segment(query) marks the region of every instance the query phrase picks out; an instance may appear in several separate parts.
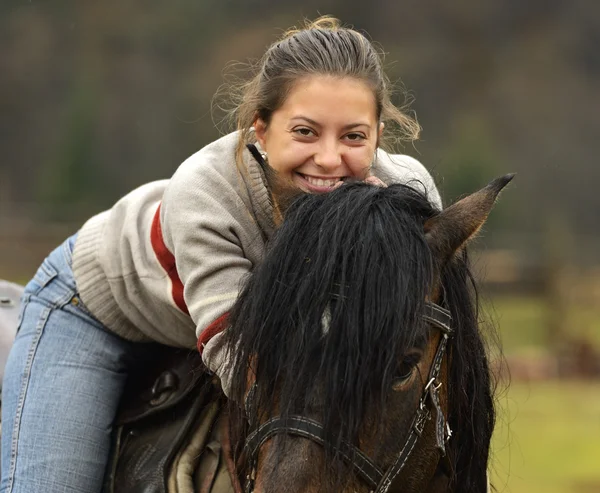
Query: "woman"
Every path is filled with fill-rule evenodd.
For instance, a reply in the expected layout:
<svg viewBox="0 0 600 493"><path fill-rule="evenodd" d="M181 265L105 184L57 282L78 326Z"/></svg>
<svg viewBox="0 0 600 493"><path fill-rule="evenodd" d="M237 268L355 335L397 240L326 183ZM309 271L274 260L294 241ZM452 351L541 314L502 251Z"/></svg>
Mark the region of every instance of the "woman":
<svg viewBox="0 0 600 493"><path fill-rule="evenodd" d="M237 109L237 131L210 144L184 162L171 179L147 184L128 194L112 208L90 219L79 232L50 254L26 288L19 332L7 365L4 382L1 491L5 493L46 492L100 492L108 454L111 428L130 364L149 341L190 348L197 345L207 366L220 377L225 393L229 389L228 368L220 342L228 311L236 298L245 275L260 261L265 245L280 220L287 196L296 192L325 193L349 178L379 183L418 181L438 207L441 200L429 175L417 161L406 156L390 155L379 149L385 122L396 123L398 136L417 138L419 125L391 104L388 81L383 73L380 57L367 39L355 30L342 28L336 19L322 18L300 30L290 30L266 51L255 77L244 86L242 102Z"/></svg>

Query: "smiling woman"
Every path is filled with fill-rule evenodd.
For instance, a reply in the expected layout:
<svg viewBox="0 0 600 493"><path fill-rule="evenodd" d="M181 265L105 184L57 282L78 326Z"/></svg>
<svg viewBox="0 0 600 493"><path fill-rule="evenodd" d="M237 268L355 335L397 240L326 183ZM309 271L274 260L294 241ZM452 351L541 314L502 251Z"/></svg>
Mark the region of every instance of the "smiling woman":
<svg viewBox="0 0 600 493"><path fill-rule="evenodd" d="M237 298L243 280L262 261L267 244L281 222L289 195L328 192L350 179L379 184L410 183L421 190L436 209L442 205L431 176L419 162L407 156L389 154L379 148L385 136L410 139L418 137L419 125L390 102L390 85L382 70L381 58L369 40L356 30L342 27L336 19L324 18L289 31L266 51L254 76L242 88L235 112L237 131L212 142L186 160L170 179L146 184L126 195L114 207L95 216L47 258L25 290L19 332L5 369L3 415L1 492L60 491L99 493L108 457L111 428L127 376L145 342L200 349L204 362L220 379L225 394L230 390L230 366L223 336L229 311Z"/></svg>
<svg viewBox="0 0 600 493"><path fill-rule="evenodd" d="M289 181L304 191L318 193L327 192L340 181L349 178L363 180L368 177L383 124L378 121L373 91L364 82L348 77L336 77L325 75L314 75L298 81L290 91L283 105L272 114L269 124L259 117L255 123L256 137L264 151L268 153L269 163L282 179Z"/></svg>

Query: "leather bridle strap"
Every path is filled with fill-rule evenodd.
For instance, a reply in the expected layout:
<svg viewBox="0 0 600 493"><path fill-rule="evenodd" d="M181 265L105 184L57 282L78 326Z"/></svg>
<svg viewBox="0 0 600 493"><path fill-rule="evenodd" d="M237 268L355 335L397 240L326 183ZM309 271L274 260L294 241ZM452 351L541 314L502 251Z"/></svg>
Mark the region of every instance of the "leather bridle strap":
<svg viewBox="0 0 600 493"><path fill-rule="evenodd" d="M451 326L452 318L449 311L434 303L426 302L424 308L424 312L421 317L428 322L434 325L444 333L450 336L454 332Z"/></svg>
<svg viewBox="0 0 600 493"><path fill-rule="evenodd" d="M302 416L293 415L286 418L276 417L265 422L256 430L248 436L245 447L248 457L256 457L261 446L276 434L289 434L309 439L323 446L326 445L323 426L318 422ZM356 447L343 441L335 450L346 463L355 469L370 488L376 488L384 476L383 472L375 465L373 461Z"/></svg>
<svg viewBox="0 0 600 493"><path fill-rule="evenodd" d="M386 472L382 480L375 491L375 493L386 493L391 486L394 480L403 469L425 427L426 422L431 418L431 412L427 406L427 399L429 397L436 413L436 424L435 428L436 438L436 445L442 456L445 455L446 431L449 437L450 432L449 428L446 430L446 421L439 400L439 389L441 385L437 379L439 375L447 343L449 337L448 333L443 333L439 342L435 357L431 367L427 383L425 387L412 423L409 435L396 460Z"/></svg>

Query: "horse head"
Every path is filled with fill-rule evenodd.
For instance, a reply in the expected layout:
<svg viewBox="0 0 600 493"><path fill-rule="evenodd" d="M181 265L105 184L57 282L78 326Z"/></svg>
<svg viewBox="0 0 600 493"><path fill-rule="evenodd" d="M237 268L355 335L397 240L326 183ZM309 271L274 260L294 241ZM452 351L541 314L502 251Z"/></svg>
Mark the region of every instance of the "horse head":
<svg viewBox="0 0 600 493"><path fill-rule="evenodd" d="M359 183L347 184L326 195L302 195L290 207L261 264L252 273L231 313L227 337L233 368L233 400L244 405L247 426L243 429L245 447L238 457L244 474L246 491L303 493L322 492L389 492L485 491L489 447L495 419L490 371L478 322L475 284L469 272L465 245L483 225L500 190L511 180L510 174L439 212L422 193L405 184L383 188Z"/></svg>

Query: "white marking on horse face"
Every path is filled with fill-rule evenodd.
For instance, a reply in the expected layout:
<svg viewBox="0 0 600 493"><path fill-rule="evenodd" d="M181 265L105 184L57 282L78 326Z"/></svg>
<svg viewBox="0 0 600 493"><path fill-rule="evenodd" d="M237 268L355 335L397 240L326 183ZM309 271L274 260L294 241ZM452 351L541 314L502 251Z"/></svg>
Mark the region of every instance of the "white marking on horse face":
<svg viewBox="0 0 600 493"><path fill-rule="evenodd" d="M327 335L329 331L331 320L331 311L329 303L325 308L322 315L321 321L321 325L323 333L323 337Z"/></svg>

